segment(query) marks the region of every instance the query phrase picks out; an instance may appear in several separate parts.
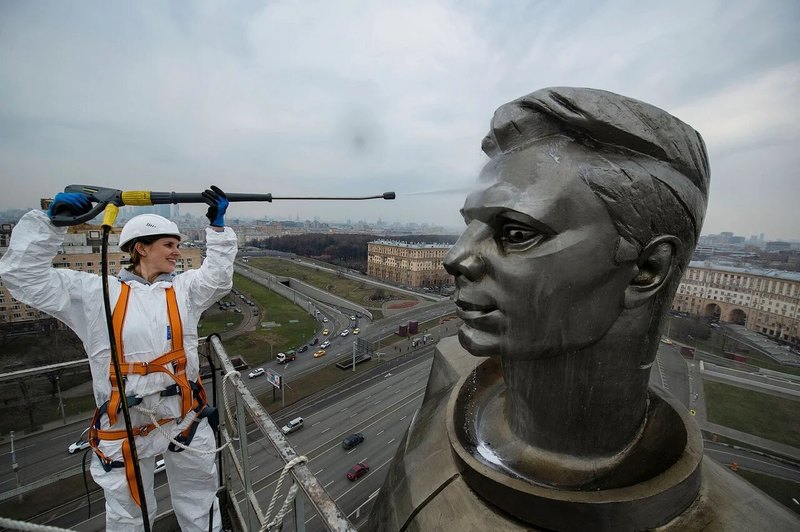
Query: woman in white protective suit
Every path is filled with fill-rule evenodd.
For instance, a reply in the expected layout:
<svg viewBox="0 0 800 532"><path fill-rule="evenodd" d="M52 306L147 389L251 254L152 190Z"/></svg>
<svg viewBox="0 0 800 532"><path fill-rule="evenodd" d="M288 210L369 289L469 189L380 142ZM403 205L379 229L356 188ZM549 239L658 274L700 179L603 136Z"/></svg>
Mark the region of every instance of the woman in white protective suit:
<svg viewBox="0 0 800 532"><path fill-rule="evenodd" d="M121 363L150 523L154 521L157 511L152 485L155 456L164 454L174 512L182 531L221 530L221 522L216 494L218 484L215 457L215 435L208 421L215 421L215 410L207 405L199 380L197 326L201 313L231 290L237 239L232 229L224 227L224 215L229 201L221 190L214 186L204 192L211 227L206 230L207 255L200 268L175 275L181 235L175 222L153 214L138 215L124 225L120 238L120 247L131 255L132 265L108 281L117 349ZM90 361L97 412L92 423L92 445L95 452L91 465L92 478L104 489L108 530L140 530L144 528L120 403L121 399L110 359L110 344L102 297L102 279L97 275L52 267L52 261L63 242L66 229L53 226L44 212L30 211L15 226L7 253L0 260L0 277L15 298L66 323L82 341ZM91 210L91 201L82 193L59 193L47 214L67 211L80 215Z"/></svg>

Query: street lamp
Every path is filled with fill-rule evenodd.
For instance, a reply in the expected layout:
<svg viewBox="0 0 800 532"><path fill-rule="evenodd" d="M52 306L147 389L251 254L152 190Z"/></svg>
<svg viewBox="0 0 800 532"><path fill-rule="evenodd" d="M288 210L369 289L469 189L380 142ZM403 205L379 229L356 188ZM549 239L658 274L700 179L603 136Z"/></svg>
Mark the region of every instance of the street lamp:
<svg viewBox="0 0 800 532"><path fill-rule="evenodd" d="M57 373L56 378L57 391L58 395L59 407L61 412L63 424L66 425L66 419L65 414L64 403L60 387L60 377Z"/></svg>
<svg viewBox="0 0 800 532"><path fill-rule="evenodd" d="M20 486L20 481L18 468L18 464L16 458L14 442L14 431L10 431L10 446L12 466L12 471L14 472L16 479L16 487L19 488ZM22 502L22 494L20 493L18 497L19 502Z"/></svg>

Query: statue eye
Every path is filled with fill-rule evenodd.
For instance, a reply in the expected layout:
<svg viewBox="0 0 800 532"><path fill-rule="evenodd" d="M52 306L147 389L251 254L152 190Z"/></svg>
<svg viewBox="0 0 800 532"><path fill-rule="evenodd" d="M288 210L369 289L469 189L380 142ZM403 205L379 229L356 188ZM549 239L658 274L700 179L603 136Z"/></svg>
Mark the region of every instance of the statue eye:
<svg viewBox="0 0 800 532"><path fill-rule="evenodd" d="M542 233L532 228L514 223L508 223L502 226L501 239L504 245L511 250L523 250L533 246L541 242L546 237Z"/></svg>

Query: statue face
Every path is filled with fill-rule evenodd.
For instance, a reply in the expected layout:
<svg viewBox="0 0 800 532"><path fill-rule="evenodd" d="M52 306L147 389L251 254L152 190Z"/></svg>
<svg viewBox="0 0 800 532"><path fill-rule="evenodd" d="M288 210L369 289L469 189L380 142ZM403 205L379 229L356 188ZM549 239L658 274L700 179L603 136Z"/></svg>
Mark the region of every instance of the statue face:
<svg viewBox="0 0 800 532"><path fill-rule="evenodd" d="M603 205L579 176L583 168L608 165L585 147L559 137L540 141L522 150L493 159L482 173L494 180L492 184L469 195L462 210L467 227L444 261L446 269L455 276L458 313L464 322L458 333L463 346L476 356L497 355L517 359L544 358L593 344L605 334L622 312L624 291L634 276L634 263L616 264L614 258L618 236L610 217Z"/></svg>

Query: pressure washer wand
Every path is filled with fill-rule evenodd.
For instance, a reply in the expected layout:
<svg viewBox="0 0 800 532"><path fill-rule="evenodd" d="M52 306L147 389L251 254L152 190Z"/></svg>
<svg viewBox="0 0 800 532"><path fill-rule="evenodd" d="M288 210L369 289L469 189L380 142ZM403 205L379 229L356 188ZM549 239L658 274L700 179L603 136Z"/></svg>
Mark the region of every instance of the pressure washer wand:
<svg viewBox="0 0 800 532"><path fill-rule="evenodd" d="M395 199L395 192L387 192L380 195L366 196L335 196L331 197L293 196L274 196L270 193L261 194L245 193L225 193L229 202L271 202L274 200L357 200L380 199ZM206 202L200 193L152 192L148 192L150 203L145 203L145 205L154 204L201 203ZM131 196L134 192L122 192L122 198L126 205L142 205L143 203L129 203L134 198Z"/></svg>
<svg viewBox="0 0 800 532"><path fill-rule="evenodd" d="M81 215L76 215L68 211L55 212L51 218L53 224L57 226L75 225L92 219L105 210L103 225L112 226L119 207L127 205L136 206L144 206L160 204L199 203L206 203L201 193L156 192L150 191L125 191L101 187L82 185L70 185L65 188L65 192L75 192L87 194L92 202L98 203L88 212ZM395 192L386 192L379 195L365 196L304 197L300 196L288 196L282 197L274 196L270 193L255 194L251 193L229 193L225 195L229 202L271 202L275 200L358 200L381 199L391 200L396 198Z"/></svg>

